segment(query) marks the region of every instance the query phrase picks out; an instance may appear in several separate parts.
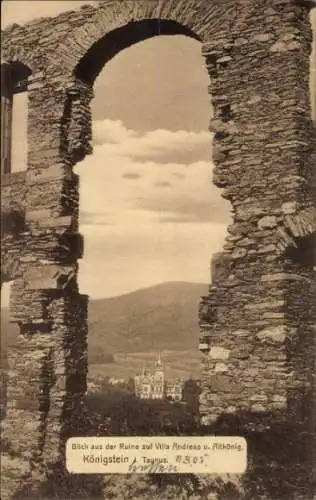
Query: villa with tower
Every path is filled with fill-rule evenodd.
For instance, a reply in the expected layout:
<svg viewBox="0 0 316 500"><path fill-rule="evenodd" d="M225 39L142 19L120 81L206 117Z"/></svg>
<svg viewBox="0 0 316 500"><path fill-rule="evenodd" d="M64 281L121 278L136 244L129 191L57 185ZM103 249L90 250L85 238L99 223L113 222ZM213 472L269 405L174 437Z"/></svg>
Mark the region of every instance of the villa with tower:
<svg viewBox="0 0 316 500"><path fill-rule="evenodd" d="M141 399L170 399L176 401L181 401L183 394L184 379L166 380L165 375L164 364L161 359L160 354L157 360L153 367L147 368L143 367L142 372L134 377L134 390L137 397Z"/></svg>

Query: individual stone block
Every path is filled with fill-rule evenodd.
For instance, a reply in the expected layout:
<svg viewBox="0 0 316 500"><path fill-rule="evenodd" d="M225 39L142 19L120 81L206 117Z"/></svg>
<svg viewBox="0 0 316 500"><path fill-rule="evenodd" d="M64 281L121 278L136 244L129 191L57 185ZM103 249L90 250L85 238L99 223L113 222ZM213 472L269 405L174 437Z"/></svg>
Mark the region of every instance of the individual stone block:
<svg viewBox="0 0 316 500"><path fill-rule="evenodd" d="M77 271L76 267L72 266L63 266L46 265L31 269L26 272L24 276L24 281L26 290L58 289L62 289L66 288L69 284L76 276Z"/></svg>
<svg viewBox="0 0 316 500"><path fill-rule="evenodd" d="M220 360L226 360L228 359L230 354L230 350L228 349L226 349L220 346L215 346L213 345L210 350L209 356L213 359Z"/></svg>
<svg viewBox="0 0 316 500"><path fill-rule="evenodd" d="M285 341L286 337L286 329L283 325L281 326L280 326L269 328L262 330L257 334L257 338L263 341L270 341L274 343L282 343Z"/></svg>
<svg viewBox="0 0 316 500"><path fill-rule="evenodd" d="M230 271L231 261L231 256L227 253L221 252L212 255L211 266L211 275L212 283L215 285L227 279Z"/></svg>
<svg viewBox="0 0 316 500"><path fill-rule="evenodd" d="M258 221L258 225L259 229L272 228L276 227L278 222L277 217L273 216L265 216Z"/></svg>

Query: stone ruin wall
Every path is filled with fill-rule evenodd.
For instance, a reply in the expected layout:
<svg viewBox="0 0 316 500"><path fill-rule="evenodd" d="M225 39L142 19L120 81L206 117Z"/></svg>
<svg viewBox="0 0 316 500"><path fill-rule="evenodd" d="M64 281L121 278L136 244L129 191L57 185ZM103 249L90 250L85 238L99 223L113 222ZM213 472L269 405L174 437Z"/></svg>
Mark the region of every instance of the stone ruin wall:
<svg viewBox="0 0 316 500"><path fill-rule="evenodd" d="M311 400L312 383L311 376L315 362L315 316L313 256L316 221L313 179L315 132L312 127L308 87L309 61L312 36L309 21L311 2L290 0L213 0L147 0L111 2L104 0L96 7L87 6L75 12L66 12L55 18L39 19L23 26L11 25L2 34L2 59L8 69L21 64L27 68L28 122L28 155L26 172L15 174L2 170L3 243L2 247L3 281L14 280L10 301L11 319L18 323L21 334L16 345L8 350L9 375L7 391L8 402L2 438L9 445L5 455L6 491L15 491L23 480L38 478L63 457L65 437L76 434L75 416L80 414L86 386L87 360L87 297L79 293L77 282L77 260L83 255L83 242L78 230L79 182L71 167L91 151L91 123L90 102L93 96L93 81L101 67L94 67L90 47L98 48L98 41L102 39L102 64L115 54L110 38L104 39L105 34L118 33L120 49L154 34L148 24L148 33L131 36L128 30L137 21L161 19L166 22L166 32L187 34L201 40L203 54L210 77L210 92L214 113L210 126L213 137L214 182L232 205L233 217L223 254L213 258L214 273L208 296L202 298L200 309L201 344L203 350L200 409L203 424L209 424L224 414L237 414L242 411L276 415L291 412L302 418L303 395ZM30 392L33 396L33 406L26 408L23 402Z"/></svg>
<svg viewBox="0 0 316 500"><path fill-rule="evenodd" d="M233 223L229 226L223 254L213 257L213 280L207 297L202 298L200 309L201 342L202 350L208 353L203 360L203 380L200 410L205 423L212 421L225 410L230 413L245 411L278 414L283 410L293 409L295 418L303 418L304 397L313 398L312 377L315 366L315 262L315 132L311 119L308 84L311 34L304 8L293 9L291 2L282 2L282 16L271 8L259 9L248 26L244 25L242 33L233 34L234 42L225 48L225 56L213 49L205 60L210 61L211 89L215 113L211 128L215 134L213 142L214 183L223 190L222 195L231 202L233 209Z"/></svg>

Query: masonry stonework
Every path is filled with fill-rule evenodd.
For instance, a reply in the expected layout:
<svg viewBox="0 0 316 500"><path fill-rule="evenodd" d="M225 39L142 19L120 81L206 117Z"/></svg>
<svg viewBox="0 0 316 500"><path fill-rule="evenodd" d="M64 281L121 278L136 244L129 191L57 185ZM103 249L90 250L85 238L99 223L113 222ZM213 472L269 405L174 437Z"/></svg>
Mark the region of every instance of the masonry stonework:
<svg viewBox="0 0 316 500"><path fill-rule="evenodd" d="M220 417L245 411L304 420L307 406L312 407L312 375L315 364L315 306L314 239L316 227L315 196L315 135L310 114L308 79L312 36L309 20L310 2L293 0L134 0L102 1L95 7L87 6L51 18L37 19L23 26L11 25L2 34L2 58L6 73L11 71L13 93L19 73L26 79L28 102L28 154L26 172L10 175L7 158L2 165L2 281L14 281L10 301L11 318L21 330L17 344L9 350L8 402L3 432L6 447L2 463L5 468L2 499L19 493L22 484L40 482L59 461L63 462L65 440L76 433L76 418L79 425L86 387L87 359L87 297L80 294L77 283L77 260L83 255L83 241L78 231L79 181L71 168L91 152L91 103L94 81L106 62L132 44L160 34L183 34L199 40L210 79L209 93L215 111L209 127L213 137L214 182L231 203L233 218L222 255L217 255L208 295L201 300L200 321L203 349L200 408L202 424L210 425ZM32 395L33 408L23 406L27 394Z"/></svg>

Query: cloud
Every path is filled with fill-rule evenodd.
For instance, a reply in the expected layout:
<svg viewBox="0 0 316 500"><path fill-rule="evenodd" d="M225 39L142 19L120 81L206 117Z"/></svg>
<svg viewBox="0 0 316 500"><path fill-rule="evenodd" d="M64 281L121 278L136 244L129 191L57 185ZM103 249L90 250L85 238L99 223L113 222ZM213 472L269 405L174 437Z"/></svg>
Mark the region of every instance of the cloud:
<svg viewBox="0 0 316 500"><path fill-rule="evenodd" d="M172 172L172 176L176 178L181 180L185 178L185 175L182 173L176 172Z"/></svg>
<svg viewBox="0 0 316 500"><path fill-rule="evenodd" d="M135 202L135 206L142 210L147 210L160 215L159 216L160 223L166 222L191 223L226 223L228 219L226 206L222 207L221 201L217 197L201 198L195 198L191 196L184 197L181 193L176 193L172 196L166 196L146 198L139 199Z"/></svg>
<svg viewBox="0 0 316 500"><path fill-rule="evenodd" d="M134 197L132 201L131 208L135 210L150 212L160 224L165 223L215 223L228 224L230 217L230 204L222 198L220 190L214 186L211 180L212 172L212 166L211 162L200 161L186 165L178 166L178 172L174 171L175 165L165 165L163 172L164 178L160 181L156 181L155 185L168 187L169 189L144 191L139 190L140 196ZM180 183L174 181L174 174L177 173L181 174L181 170L186 172ZM152 166L153 172L161 173L161 168L156 165L156 167ZM172 182L166 180L168 174Z"/></svg>
<svg viewBox="0 0 316 500"><path fill-rule="evenodd" d="M93 122L93 142L95 145L112 144L119 144L126 143L127 139L137 138L138 134L134 131L126 128L121 120L113 120L105 119L103 120L98 120Z"/></svg>
<svg viewBox="0 0 316 500"><path fill-rule="evenodd" d="M80 216L79 221L81 225L92 225L94 226L99 225L103 226L107 225L111 225L108 219L109 218L109 214L106 210L105 212L101 206L101 210L99 212L95 211L96 212L90 211L80 210Z"/></svg>
<svg viewBox="0 0 316 500"><path fill-rule="evenodd" d="M147 161L148 159L162 163L170 162L177 163L191 162L198 159L211 157L211 141L212 137L210 133L206 131L199 132L182 130L175 131L160 129L151 131L141 134L125 127L121 120L97 120L93 124L93 142L96 150L100 148L108 155L114 155L132 158L141 161Z"/></svg>
<svg viewBox="0 0 316 500"><path fill-rule="evenodd" d="M85 257L80 263L80 285L83 292L94 290L94 296L103 295L105 275L113 294L133 289L136 280L139 287L170 280L208 281L209 260L213 252L221 250L230 216L228 204L220 197L220 191L212 183L212 162L201 157L201 149L192 145L202 143L195 134L185 133L152 131L147 142L148 134L140 134L126 128L123 123L107 120L105 126L99 130L113 142L96 145L93 154L77 165L76 170L80 175L80 231L85 239ZM185 151L192 149L195 155L187 155L188 161L176 162L170 144L180 144L180 137ZM191 139L190 148L183 138ZM142 155L134 156L133 151L141 151ZM94 272L97 263L99 272Z"/></svg>
<svg viewBox="0 0 316 500"><path fill-rule="evenodd" d="M104 290L110 289L110 295L117 295L128 292L136 288L142 288L157 283L167 281L179 281L210 282L210 260L212 253L219 251L222 247L226 231L225 226L220 224L166 224L160 227L153 224L140 223L139 219L135 217L134 224L125 224L122 228L118 225L103 228L99 226L85 226L81 228L85 239L85 257L79 261L79 271L80 289L82 293L93 293L93 297L104 297Z"/></svg>
<svg viewBox="0 0 316 500"><path fill-rule="evenodd" d="M122 174L122 178L126 179L135 180L139 179L143 176L141 174L134 172L127 172Z"/></svg>
<svg viewBox="0 0 316 500"><path fill-rule="evenodd" d="M173 185L170 182L162 180L163 181L158 181L154 183L154 186L161 188L171 187Z"/></svg>
<svg viewBox="0 0 316 500"><path fill-rule="evenodd" d="M226 224L229 220L229 204L221 198L219 189L212 184L212 165L210 156L205 160L200 157L201 153L200 145L209 139L209 134L204 132L176 131L156 130L143 134L127 129L121 121L104 120L96 123L93 129L97 131L97 142L103 142L94 148L94 154L86 158L82 163L77 165L77 170L81 176L81 207L86 212L81 218L81 224L88 225L117 224L130 225L146 221L152 224L170 224L221 223ZM181 154L193 150L194 161L186 161L179 163L174 160L174 148L181 150L180 144L183 150ZM107 137L108 142L103 143Z"/></svg>

